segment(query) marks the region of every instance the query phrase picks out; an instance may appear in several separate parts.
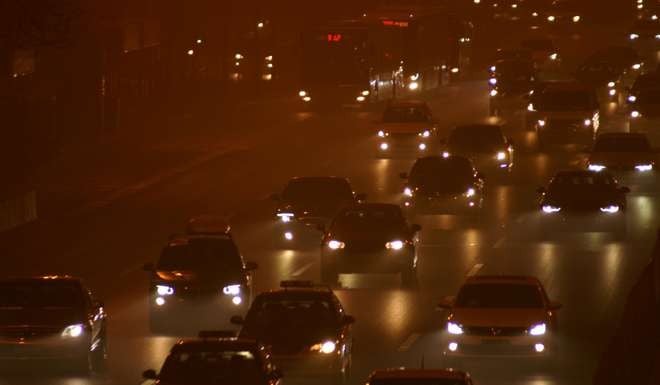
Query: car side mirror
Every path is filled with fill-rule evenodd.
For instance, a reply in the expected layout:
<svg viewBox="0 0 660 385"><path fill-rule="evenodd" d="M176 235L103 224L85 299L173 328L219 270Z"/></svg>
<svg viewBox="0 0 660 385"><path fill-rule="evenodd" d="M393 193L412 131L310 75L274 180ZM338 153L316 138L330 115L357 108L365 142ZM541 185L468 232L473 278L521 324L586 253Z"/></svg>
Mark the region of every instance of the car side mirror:
<svg viewBox="0 0 660 385"><path fill-rule="evenodd" d="M243 325L245 321L243 317L241 316L232 316L230 319L230 323L234 325Z"/></svg>
<svg viewBox="0 0 660 385"><path fill-rule="evenodd" d="M542 187L538 187L536 190L537 193L540 194L545 194L546 192L546 188Z"/></svg>
<svg viewBox="0 0 660 385"><path fill-rule="evenodd" d="M245 270L248 271L253 271L258 269L258 264L254 262L246 262L245 265Z"/></svg>
<svg viewBox="0 0 660 385"><path fill-rule="evenodd" d="M143 270L147 272L153 272L156 270L155 267L154 263L150 262L143 264Z"/></svg>
<svg viewBox="0 0 660 385"><path fill-rule="evenodd" d="M417 233L421 231L422 230L422 226L418 224L412 224L411 226L411 230L413 233Z"/></svg>
<svg viewBox="0 0 660 385"><path fill-rule="evenodd" d="M454 304L455 300L455 297L451 296L447 296L440 300L436 307L436 311L448 310L452 308Z"/></svg>
<svg viewBox="0 0 660 385"><path fill-rule="evenodd" d="M621 193L626 194L630 193L631 191L629 187L623 186L624 187L620 187L619 190Z"/></svg>
<svg viewBox="0 0 660 385"><path fill-rule="evenodd" d="M560 310L563 306L561 303L557 302L551 302L548 307L550 309L548 310L555 311Z"/></svg>
<svg viewBox="0 0 660 385"><path fill-rule="evenodd" d="M271 194L269 198L271 199L269 200L276 201L280 201L281 199L280 195L278 193L275 193Z"/></svg>
<svg viewBox="0 0 660 385"><path fill-rule="evenodd" d="M346 325L351 325L355 323L356 321L356 320L353 316L347 315L343 317L343 324Z"/></svg>
<svg viewBox="0 0 660 385"><path fill-rule="evenodd" d="M360 203L365 202L367 198L367 194L363 193L359 193L355 195L355 199Z"/></svg>
<svg viewBox="0 0 660 385"><path fill-rule="evenodd" d="M146 380L157 380L158 378L158 376L156 371L152 369L147 369L149 370L145 370L142 374L142 378Z"/></svg>
<svg viewBox="0 0 660 385"><path fill-rule="evenodd" d="M402 179L407 180L408 178L408 173L404 172L403 172L399 174L399 177Z"/></svg>

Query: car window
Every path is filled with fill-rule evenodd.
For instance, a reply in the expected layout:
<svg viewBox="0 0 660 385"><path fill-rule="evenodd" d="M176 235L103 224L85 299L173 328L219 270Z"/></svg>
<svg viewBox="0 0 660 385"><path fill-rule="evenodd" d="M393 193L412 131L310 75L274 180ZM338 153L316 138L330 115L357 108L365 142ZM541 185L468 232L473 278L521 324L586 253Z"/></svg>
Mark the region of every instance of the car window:
<svg viewBox="0 0 660 385"><path fill-rule="evenodd" d="M540 289L534 285L512 284L494 284L469 284L464 286L460 291L457 297L455 306L461 308L544 308L543 294Z"/></svg>
<svg viewBox="0 0 660 385"><path fill-rule="evenodd" d="M399 206L381 206L377 207L373 206L372 207L356 208L348 209L341 212L335 219L333 226L346 227L357 227L384 226L382 225L390 226L394 225L401 226L406 222Z"/></svg>
<svg viewBox="0 0 660 385"><path fill-rule="evenodd" d="M219 271L237 273L243 269L241 256L236 246L232 240L228 239L216 239L193 239L184 244L169 246L164 249L158 262L157 269L164 271L181 271L214 272Z"/></svg>
<svg viewBox="0 0 660 385"><path fill-rule="evenodd" d="M316 296L306 296L294 295L290 297L276 296L261 296L253 303L246 317L245 330L250 334L262 335L264 333L271 332L296 326L302 328L313 328L317 330L335 330L339 325L339 313L333 301Z"/></svg>
<svg viewBox="0 0 660 385"><path fill-rule="evenodd" d="M456 158L446 160L433 158L422 158L415 163L410 174L409 179L412 184L420 184L439 183L449 188L458 187L462 188L473 182L474 176L474 169L471 163L467 160Z"/></svg>
<svg viewBox="0 0 660 385"><path fill-rule="evenodd" d="M258 361L251 351L192 351L188 352L171 353L166 360L160 372L160 381L168 383L203 384L263 384L264 376Z"/></svg>
<svg viewBox="0 0 660 385"><path fill-rule="evenodd" d="M569 111L590 110L596 108L596 101L594 96L591 92L583 91L554 90L550 89L545 89L539 96L534 98L536 107L546 111Z"/></svg>

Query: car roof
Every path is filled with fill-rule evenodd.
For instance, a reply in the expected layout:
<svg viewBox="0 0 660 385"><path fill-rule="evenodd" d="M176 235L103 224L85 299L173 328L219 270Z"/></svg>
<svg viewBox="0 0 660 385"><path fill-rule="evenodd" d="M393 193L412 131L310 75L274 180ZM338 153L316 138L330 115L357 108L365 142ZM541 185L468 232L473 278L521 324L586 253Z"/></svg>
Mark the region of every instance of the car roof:
<svg viewBox="0 0 660 385"><path fill-rule="evenodd" d="M186 232L190 235L229 235L231 228L228 222L222 217L211 215L200 215L189 219L189 220L186 226Z"/></svg>
<svg viewBox="0 0 660 385"><path fill-rule="evenodd" d="M186 234L182 235L176 234L170 237L168 242L167 247L173 247L186 246L193 242L197 241L202 240L228 241L233 242L231 235L226 233L221 234L215 233L195 233L191 234Z"/></svg>
<svg viewBox="0 0 660 385"><path fill-rule="evenodd" d="M176 353L196 351L217 351L219 352L228 350L247 351L253 351L255 352L264 349L263 345L259 344L256 340L245 338L230 337L226 338L200 338L185 340L181 340L174 345L171 350L171 353Z"/></svg>
<svg viewBox="0 0 660 385"><path fill-rule="evenodd" d="M476 275L478 276L473 276L466 279L465 284L504 284L509 285L513 284L522 285L527 285L542 286L538 278L532 276L516 275Z"/></svg>
<svg viewBox="0 0 660 385"><path fill-rule="evenodd" d="M370 380L405 379L439 379L462 380L467 380L470 376L466 373L461 371L449 369L417 369L396 368L392 369L375 370L370 376Z"/></svg>

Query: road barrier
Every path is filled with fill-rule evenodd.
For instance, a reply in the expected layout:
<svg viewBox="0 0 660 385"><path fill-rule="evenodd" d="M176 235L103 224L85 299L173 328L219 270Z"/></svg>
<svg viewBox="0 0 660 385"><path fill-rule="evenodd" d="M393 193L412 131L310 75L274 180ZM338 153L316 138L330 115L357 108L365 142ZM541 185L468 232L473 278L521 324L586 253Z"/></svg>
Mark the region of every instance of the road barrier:
<svg viewBox="0 0 660 385"><path fill-rule="evenodd" d="M20 195L4 199L0 198L0 232L9 230L31 222L37 219L37 210L36 191L31 191Z"/></svg>

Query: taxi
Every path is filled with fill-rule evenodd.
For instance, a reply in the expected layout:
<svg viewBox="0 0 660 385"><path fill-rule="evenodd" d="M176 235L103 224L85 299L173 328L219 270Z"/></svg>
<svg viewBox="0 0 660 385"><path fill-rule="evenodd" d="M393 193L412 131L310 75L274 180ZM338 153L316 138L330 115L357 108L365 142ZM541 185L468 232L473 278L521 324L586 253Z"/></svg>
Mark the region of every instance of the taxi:
<svg viewBox="0 0 660 385"><path fill-rule="evenodd" d="M425 102L414 100L396 100L388 103L383 113L382 120L377 123L376 136L376 140L380 156L388 156L394 152L403 150L410 151L422 154L431 152L437 132L437 128L429 107Z"/></svg>

